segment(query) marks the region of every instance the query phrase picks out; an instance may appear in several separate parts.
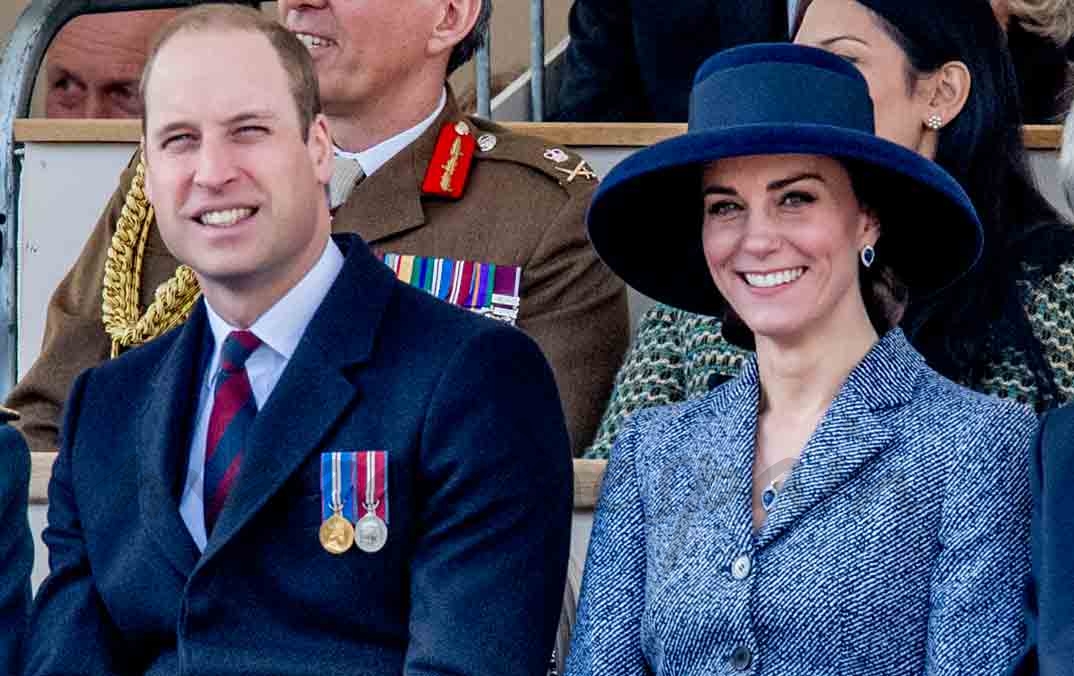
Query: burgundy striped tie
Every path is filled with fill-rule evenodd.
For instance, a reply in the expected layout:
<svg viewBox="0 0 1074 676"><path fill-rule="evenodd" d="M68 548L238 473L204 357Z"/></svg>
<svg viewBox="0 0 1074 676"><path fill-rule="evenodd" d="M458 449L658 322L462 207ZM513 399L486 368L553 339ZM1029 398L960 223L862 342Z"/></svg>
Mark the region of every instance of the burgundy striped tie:
<svg viewBox="0 0 1074 676"><path fill-rule="evenodd" d="M216 376L213 405L210 416L206 446L203 496L206 533L211 533L241 466L246 439L257 412L257 408L245 367L246 360L261 344L261 340L250 331L232 331L227 337L222 347L219 369Z"/></svg>

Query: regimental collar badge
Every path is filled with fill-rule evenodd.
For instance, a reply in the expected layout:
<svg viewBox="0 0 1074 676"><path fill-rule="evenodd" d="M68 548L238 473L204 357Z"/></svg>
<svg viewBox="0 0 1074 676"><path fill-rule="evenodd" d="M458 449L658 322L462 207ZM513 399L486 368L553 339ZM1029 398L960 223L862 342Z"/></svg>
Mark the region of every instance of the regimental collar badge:
<svg viewBox="0 0 1074 676"><path fill-rule="evenodd" d="M456 122L448 122L441 128L435 148L422 185L423 195L440 197L457 200L461 198L467 183L477 143L467 122L461 120Z"/></svg>
<svg viewBox="0 0 1074 676"><path fill-rule="evenodd" d="M493 133L485 133L477 138L477 144L482 152L491 152L498 145L498 139Z"/></svg>

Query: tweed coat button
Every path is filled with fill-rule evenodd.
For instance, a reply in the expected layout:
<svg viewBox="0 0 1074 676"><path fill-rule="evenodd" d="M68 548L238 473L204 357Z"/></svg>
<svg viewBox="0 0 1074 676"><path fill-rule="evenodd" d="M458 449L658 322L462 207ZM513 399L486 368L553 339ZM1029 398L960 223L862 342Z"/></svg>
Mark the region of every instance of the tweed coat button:
<svg viewBox="0 0 1074 676"><path fill-rule="evenodd" d="M748 555L741 555L734 560L731 566L731 573L733 578L737 580L743 580L749 576L752 568L751 560Z"/></svg>
<svg viewBox="0 0 1074 676"><path fill-rule="evenodd" d="M734 670L739 671L744 671L748 669L752 663L752 655L750 650L745 646L739 646L734 649L731 658L731 665Z"/></svg>

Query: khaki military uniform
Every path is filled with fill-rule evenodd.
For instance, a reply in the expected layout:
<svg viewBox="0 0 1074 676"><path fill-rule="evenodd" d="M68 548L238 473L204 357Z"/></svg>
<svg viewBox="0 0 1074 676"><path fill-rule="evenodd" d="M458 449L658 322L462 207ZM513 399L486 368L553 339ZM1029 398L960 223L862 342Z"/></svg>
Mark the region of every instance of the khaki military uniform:
<svg viewBox="0 0 1074 676"><path fill-rule="evenodd" d="M583 218L596 182L587 171L575 172L581 159L535 138L512 133L489 122L462 116L451 98L438 119L418 139L358 185L334 215L333 230L357 232L379 253L392 253L520 266L521 278L517 326L534 338L552 365L576 453L591 441L630 337L625 287L599 260L586 239ZM110 357L111 341L102 323L102 280L115 226L134 175L133 165L127 169L76 263L58 287L49 305L42 353L6 402L23 416L18 425L33 450L56 450L61 405L76 375ZM476 150L463 196L458 200L422 195L422 186L442 126L464 119L482 146ZM153 226L146 241L139 300L142 309L152 303L155 289L173 275L178 265Z"/></svg>

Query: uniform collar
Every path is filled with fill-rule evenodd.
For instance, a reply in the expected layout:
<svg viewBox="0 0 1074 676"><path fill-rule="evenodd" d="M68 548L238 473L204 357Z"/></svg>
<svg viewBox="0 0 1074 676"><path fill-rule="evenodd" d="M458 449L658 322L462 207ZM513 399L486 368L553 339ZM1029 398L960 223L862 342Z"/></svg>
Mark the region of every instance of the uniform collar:
<svg viewBox="0 0 1074 676"><path fill-rule="evenodd" d="M333 147L337 156L356 160L367 177L372 175L430 128L444 109L447 102L447 91L445 87L442 92L438 103L433 112L416 125L397 134L365 150L356 152L345 151L337 146Z"/></svg>
<svg viewBox="0 0 1074 676"><path fill-rule="evenodd" d="M422 197L422 182L431 160L440 130L448 122L464 118L448 86L444 107L429 126L417 138L384 164L373 177L356 185L346 202L335 212L334 219L335 224L347 224L350 229L359 228L365 241L374 249L379 241L425 225L426 217Z"/></svg>

